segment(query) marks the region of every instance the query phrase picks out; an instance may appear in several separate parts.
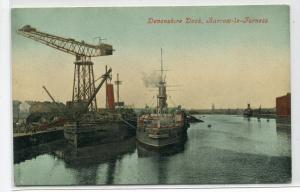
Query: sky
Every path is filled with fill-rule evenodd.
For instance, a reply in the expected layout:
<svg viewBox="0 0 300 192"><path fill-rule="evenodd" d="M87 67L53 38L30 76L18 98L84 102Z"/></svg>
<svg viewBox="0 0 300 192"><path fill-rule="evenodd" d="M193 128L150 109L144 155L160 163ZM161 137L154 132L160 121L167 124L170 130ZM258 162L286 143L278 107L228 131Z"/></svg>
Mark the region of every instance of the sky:
<svg viewBox="0 0 300 192"><path fill-rule="evenodd" d="M181 105L186 108L208 109L214 103L216 108L245 108L248 102L254 107L275 107L275 98L290 92L290 56L289 7L284 5L280 6L232 6L198 7L156 7L72 8L17 8L12 10L12 47L13 99L22 101L29 100L51 100L41 87L45 85L57 101L64 102L71 99L75 56L54 49L17 34L16 30L26 25L30 25L40 31L86 42L97 45L96 37L106 38L105 43L112 44L115 51L112 56L97 57L93 59L95 76L98 77L104 73L105 65L112 67L114 80L118 72L123 83L120 87L120 97L126 104L141 108L146 105L155 106L156 102L155 96L157 93L154 88L146 86L144 80L157 75L155 71L160 68L160 49L163 48L163 59L164 67L168 70L166 74L167 85L175 85L168 88L168 100L169 106ZM210 17L217 19L229 19L233 18L242 19L249 17L255 19L267 19L268 23L209 24L204 22ZM182 24L148 24L149 18L160 19L184 19ZM186 17L203 20L204 24L188 24L184 23ZM103 89L97 96L98 106L105 106Z"/></svg>

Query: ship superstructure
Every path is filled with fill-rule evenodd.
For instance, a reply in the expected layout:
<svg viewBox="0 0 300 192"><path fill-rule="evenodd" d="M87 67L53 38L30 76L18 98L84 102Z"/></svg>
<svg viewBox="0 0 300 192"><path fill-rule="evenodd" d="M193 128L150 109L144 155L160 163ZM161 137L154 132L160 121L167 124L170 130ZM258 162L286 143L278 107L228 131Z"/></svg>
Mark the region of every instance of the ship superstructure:
<svg viewBox="0 0 300 192"><path fill-rule="evenodd" d="M157 102L156 108L154 112L145 112L141 114L138 118L137 127L137 140L141 143L149 146L156 147L162 147L166 146L180 143L185 140L188 126L188 122L184 110L182 110L180 106L176 109L172 109L168 108L167 100L166 77L164 74L162 55L162 49L161 51L161 62L160 77L159 81L157 85L158 89Z"/></svg>

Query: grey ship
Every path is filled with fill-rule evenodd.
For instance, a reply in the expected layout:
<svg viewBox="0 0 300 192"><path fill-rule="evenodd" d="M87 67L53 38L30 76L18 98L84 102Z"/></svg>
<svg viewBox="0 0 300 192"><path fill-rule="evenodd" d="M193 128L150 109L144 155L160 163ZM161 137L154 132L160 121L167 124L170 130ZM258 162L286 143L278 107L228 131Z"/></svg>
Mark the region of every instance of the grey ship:
<svg viewBox="0 0 300 192"><path fill-rule="evenodd" d="M161 71L160 80L158 84L157 106L154 112L144 112L138 117L136 134L138 142L147 146L158 148L179 144L184 142L187 136L188 120L185 112L180 106L176 109L172 110L168 108L167 100L166 87L166 83L165 78L163 72L164 72L162 58L162 49L161 52Z"/></svg>

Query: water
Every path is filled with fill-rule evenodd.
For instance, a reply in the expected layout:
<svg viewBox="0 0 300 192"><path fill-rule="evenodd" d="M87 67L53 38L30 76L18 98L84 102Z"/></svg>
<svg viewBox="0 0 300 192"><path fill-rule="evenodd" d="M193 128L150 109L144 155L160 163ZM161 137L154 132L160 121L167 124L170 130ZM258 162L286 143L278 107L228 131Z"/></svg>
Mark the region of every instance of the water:
<svg viewBox="0 0 300 192"><path fill-rule="evenodd" d="M289 124L284 121L261 119L254 118L248 119L240 116L224 115L208 115L200 117L205 122L192 124L188 130L188 138L183 146L171 148L163 151L151 151L137 144L134 137L122 142L81 149L76 151L61 141L33 148L15 153L14 175L15 174L15 185L92 185L115 184L216 184L271 183L286 183L291 181L291 137Z"/></svg>

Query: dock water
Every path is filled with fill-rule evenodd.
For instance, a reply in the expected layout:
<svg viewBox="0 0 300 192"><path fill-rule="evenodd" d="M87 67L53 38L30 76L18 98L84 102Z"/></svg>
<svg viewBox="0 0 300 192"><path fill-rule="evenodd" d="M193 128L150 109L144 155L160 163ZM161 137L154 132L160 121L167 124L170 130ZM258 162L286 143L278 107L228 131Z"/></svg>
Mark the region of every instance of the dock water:
<svg viewBox="0 0 300 192"><path fill-rule="evenodd" d="M72 185L137 184L237 184L254 183L258 184L277 183L291 183L291 135L290 122L283 119L250 118L234 115L204 115L202 123L193 123L187 132L187 140L182 146L166 150L156 151L150 150L136 143L135 138L115 143L102 145L76 150L70 149L65 144L42 144L29 150L32 154L28 156L19 156L24 160L16 159L14 164L15 182L17 186L40 185Z"/></svg>

